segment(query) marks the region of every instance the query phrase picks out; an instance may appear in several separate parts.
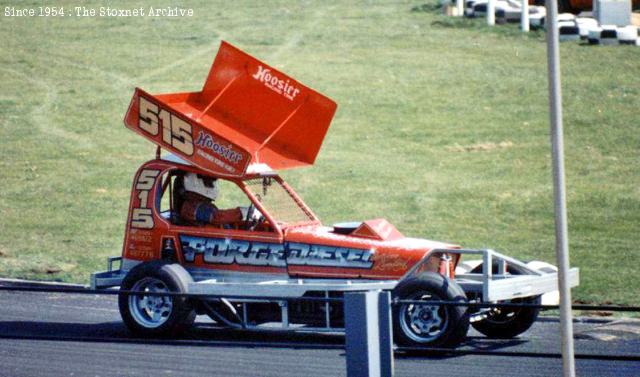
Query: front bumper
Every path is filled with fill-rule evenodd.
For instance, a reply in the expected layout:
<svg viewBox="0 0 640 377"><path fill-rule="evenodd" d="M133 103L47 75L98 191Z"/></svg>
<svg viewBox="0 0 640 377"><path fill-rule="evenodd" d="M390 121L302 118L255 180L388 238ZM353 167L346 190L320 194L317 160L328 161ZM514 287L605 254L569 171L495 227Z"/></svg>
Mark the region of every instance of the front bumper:
<svg viewBox="0 0 640 377"><path fill-rule="evenodd" d="M480 296L483 302L494 302L558 292L558 272L554 271L532 267L522 262L487 248L486 250L450 250L446 252L470 255L477 255L482 257L482 273L468 273L456 274L455 280L467 294L472 293ZM568 272L569 288L579 286L580 277L579 268L571 268ZM517 275L507 273L507 264L518 266L524 273ZM494 273L492 269L485 266L493 266L494 260L498 266L498 272Z"/></svg>

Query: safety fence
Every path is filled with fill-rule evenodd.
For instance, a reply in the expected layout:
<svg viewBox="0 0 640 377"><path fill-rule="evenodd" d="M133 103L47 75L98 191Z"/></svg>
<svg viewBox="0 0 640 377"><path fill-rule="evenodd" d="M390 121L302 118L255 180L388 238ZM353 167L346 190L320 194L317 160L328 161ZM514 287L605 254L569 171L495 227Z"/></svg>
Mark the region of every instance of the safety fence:
<svg viewBox="0 0 640 377"><path fill-rule="evenodd" d="M391 308L398 305L460 306L472 309L491 308L515 309L520 308L534 308L542 310L559 310L559 305L546 305L526 303L490 303L432 300L406 300L392 299L389 291L347 292L343 298L335 297L260 297L261 300L294 302L303 301L326 303L343 303L345 311L345 344L348 376L365 376L376 375L389 376L393 375L393 356L394 350L392 342ZM224 298L230 300L255 299L255 297L171 292L158 292L105 289L97 290L80 287L0 285L0 291L13 292L58 293L89 295L132 295L166 297L186 297L200 299L219 299ZM512 357L553 358L558 359L562 358L561 353L547 352L509 351L491 349L437 348L395 347L396 352L422 355L426 357L443 355L454 356L474 355ZM640 306L604 305L593 305L577 304L572 306L572 310L581 311L616 312L640 312ZM640 354L613 354L577 353L574 358L581 359L619 361L640 361ZM368 352L361 352L364 345ZM349 352L357 348L359 352Z"/></svg>
<svg viewBox="0 0 640 377"><path fill-rule="evenodd" d="M213 299L220 298L235 299L256 298L252 296L238 296L192 293L139 291L112 289L92 289L80 287L51 287L36 285L32 286L26 285L0 285L0 291L16 291L50 293L66 293L96 295L133 295L179 297L208 298ZM408 300L392 299L391 305L410 304L418 304L471 307L476 308L537 308L543 310L555 310L559 309L559 305L551 305L520 303L489 303L435 300ZM576 311L640 312L640 306L604 305L573 304L571 308ZM261 299L270 300L303 301L336 302L344 302L344 298L310 297L293 297L271 296L261 296Z"/></svg>
<svg viewBox="0 0 640 377"><path fill-rule="evenodd" d="M50 293L65 293L95 295L139 295L161 297L190 297L204 299L216 299L220 298L233 299L237 299L256 298L252 296L237 296L209 294L200 294L172 292L156 292L110 289L93 289L78 287L58 287L36 286L16 286L0 285L0 291L16 291ZM413 304L454 306L458 306L474 308L535 308L543 310L555 310L559 309L559 305L550 305L523 303L491 303L433 300L405 300L393 299L390 305ZM640 313L640 306L600 305L574 304L570 308L575 311L627 312L635 312ZM270 296L261 296L260 298L265 300L304 301L316 301L325 303L330 302L344 302L344 298L328 297L292 297Z"/></svg>

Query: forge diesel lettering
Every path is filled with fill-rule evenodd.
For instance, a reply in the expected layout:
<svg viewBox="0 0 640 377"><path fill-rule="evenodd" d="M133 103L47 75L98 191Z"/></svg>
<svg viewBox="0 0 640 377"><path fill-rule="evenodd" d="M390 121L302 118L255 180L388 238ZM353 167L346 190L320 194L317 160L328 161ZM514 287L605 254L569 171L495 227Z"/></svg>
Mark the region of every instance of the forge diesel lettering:
<svg viewBox="0 0 640 377"><path fill-rule="evenodd" d="M203 262L211 264L233 264L263 266L284 267L288 265L300 265L351 268L371 268L373 264L372 259L373 251L366 249L358 249L298 243L287 243L283 244L275 243L252 242L239 240L185 236L180 236L180 240L184 259L188 263L194 263L197 255L202 255Z"/></svg>

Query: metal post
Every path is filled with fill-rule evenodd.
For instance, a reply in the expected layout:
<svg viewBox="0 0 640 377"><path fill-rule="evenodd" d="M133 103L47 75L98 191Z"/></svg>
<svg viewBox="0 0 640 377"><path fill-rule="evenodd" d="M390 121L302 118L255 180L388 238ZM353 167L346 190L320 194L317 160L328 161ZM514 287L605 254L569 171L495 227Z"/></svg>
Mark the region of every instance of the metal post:
<svg viewBox="0 0 640 377"><path fill-rule="evenodd" d="M565 189L564 158L562 102L560 79L559 43L557 20L557 0L547 0L546 5L548 74L551 142L553 169L555 221L556 253L558 268L558 282L560 297L560 311L563 365L563 377L575 377L575 369L573 339L573 330L571 306L571 293L568 279L569 275L569 256L567 230L566 198Z"/></svg>
<svg viewBox="0 0 640 377"><path fill-rule="evenodd" d="M529 13L529 4L528 0L522 0L521 13L521 30L524 32L529 32L530 28Z"/></svg>
<svg viewBox="0 0 640 377"><path fill-rule="evenodd" d="M344 300L345 324L345 337L347 372L348 377L393 377L393 359L390 299L390 291L369 291L367 292L351 292L345 293Z"/></svg>
<svg viewBox="0 0 640 377"><path fill-rule="evenodd" d="M487 11L487 22L489 26L494 26L495 24L495 0L488 0L486 11Z"/></svg>

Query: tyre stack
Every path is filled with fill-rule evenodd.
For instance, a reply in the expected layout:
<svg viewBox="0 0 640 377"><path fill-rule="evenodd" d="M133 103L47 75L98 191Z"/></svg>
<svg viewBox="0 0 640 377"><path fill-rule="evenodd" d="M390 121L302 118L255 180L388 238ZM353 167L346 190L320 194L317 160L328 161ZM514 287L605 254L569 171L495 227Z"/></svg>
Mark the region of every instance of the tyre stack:
<svg viewBox="0 0 640 377"><path fill-rule="evenodd" d="M631 45L640 46L640 41L638 28L634 26L630 26L618 27L614 25L604 25L600 26L595 26L590 28L588 32L588 43L591 45Z"/></svg>
<svg viewBox="0 0 640 377"><path fill-rule="evenodd" d="M634 26L628 26L622 27L617 29L617 37L620 44L633 45L640 46L640 29Z"/></svg>
<svg viewBox="0 0 640 377"><path fill-rule="evenodd" d="M495 0L495 17L497 23L520 22L521 12L522 12L520 2L511 0ZM482 17L486 16L488 5L488 0L466 0L464 4L465 6L464 15L469 18ZM529 8L530 17L540 14L544 15L545 9L544 7L531 5Z"/></svg>
<svg viewBox="0 0 640 377"><path fill-rule="evenodd" d="M559 41L580 41L580 34L578 25L574 19L569 21L558 21L559 37Z"/></svg>
<svg viewBox="0 0 640 377"><path fill-rule="evenodd" d="M579 30L580 40L587 40L589 35L589 31L594 28L598 27L598 22L594 18L586 17L577 17L575 20Z"/></svg>
<svg viewBox="0 0 640 377"><path fill-rule="evenodd" d="M631 25L627 26L599 25L596 19L589 17L578 17L570 13L560 13L558 17L559 41L584 41L592 45L631 45L640 46L640 28ZM519 1L509 0L495 0L495 11L496 23L519 22L522 10ZM486 17L488 6L488 0L464 0L464 16L469 18ZM531 29L545 28L546 7L531 5L529 9L529 21Z"/></svg>
<svg viewBox="0 0 640 377"><path fill-rule="evenodd" d="M613 25L599 25L596 19L589 17L578 17L569 13L558 14L559 41L576 41L581 40L586 41L592 45L635 45L640 46L640 32L638 27L630 25L621 27ZM530 16L530 23L532 28L536 28L545 27L545 16L534 17Z"/></svg>

